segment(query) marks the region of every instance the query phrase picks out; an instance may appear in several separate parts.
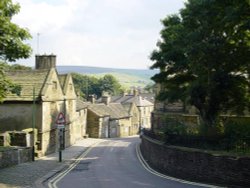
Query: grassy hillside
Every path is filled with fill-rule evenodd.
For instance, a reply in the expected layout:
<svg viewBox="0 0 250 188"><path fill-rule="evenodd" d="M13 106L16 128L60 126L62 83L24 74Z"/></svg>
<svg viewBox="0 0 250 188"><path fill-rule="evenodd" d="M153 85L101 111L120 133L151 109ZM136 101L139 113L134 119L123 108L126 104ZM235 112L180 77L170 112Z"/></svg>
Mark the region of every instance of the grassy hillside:
<svg viewBox="0 0 250 188"><path fill-rule="evenodd" d="M99 78L105 76L103 75L109 74L113 75L119 82L122 86L128 89L133 86L136 87L140 87L144 88L147 84L153 82L149 80L151 79L141 77L139 76L127 74L122 73L108 72L107 73L93 74L89 74L91 75Z"/></svg>
<svg viewBox="0 0 250 188"><path fill-rule="evenodd" d="M130 69L124 69L104 68L97 67L77 66L58 66L57 69L59 73L65 73L74 72L82 74L86 74L91 75L97 77L101 77L107 74L111 74L112 75L118 79L121 85L126 88L129 88L133 86L138 87L145 87L147 84L152 83L151 77L159 71L154 70Z"/></svg>

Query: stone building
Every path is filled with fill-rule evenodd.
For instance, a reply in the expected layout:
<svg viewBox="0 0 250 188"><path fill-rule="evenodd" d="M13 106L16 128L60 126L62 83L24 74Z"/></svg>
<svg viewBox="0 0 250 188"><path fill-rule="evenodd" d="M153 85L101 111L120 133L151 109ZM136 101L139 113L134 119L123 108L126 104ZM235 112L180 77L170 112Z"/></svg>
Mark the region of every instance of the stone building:
<svg viewBox="0 0 250 188"><path fill-rule="evenodd" d="M58 147L58 134L56 120L59 113L64 113L66 118L65 133L65 145L68 146L74 143L78 139L85 135L84 126L86 127L86 122L80 122L79 118L82 119L86 118L86 110L83 108L77 110L76 103L77 98L72 80L71 75L63 75L59 76L56 70L56 55L38 55L36 58L36 65L35 70L21 71L10 71L6 73L8 79L21 86L21 91L20 95L13 94L9 93L2 104L0 104L0 133L8 131L23 131L34 127L37 133L35 131L35 142L36 152L39 157L56 151Z"/></svg>
<svg viewBox="0 0 250 188"><path fill-rule="evenodd" d="M115 96L111 98L111 102L120 103L123 105L130 104L134 103L137 108L138 108L139 114L139 123L138 121L139 126L146 128L151 128L151 112L152 112L154 108L154 104L149 101L145 98L144 98L139 94L136 93L127 95L121 96Z"/></svg>
<svg viewBox="0 0 250 188"><path fill-rule="evenodd" d="M135 103L124 103L126 104L122 104L122 105L127 111L131 117L131 127L129 131L130 131L129 135L135 135L139 133L140 126L139 121L140 123L140 114L139 110L136 106Z"/></svg>
<svg viewBox="0 0 250 188"><path fill-rule="evenodd" d="M98 104L93 103L88 106L87 123L87 133L88 133L90 137L98 138L119 137L127 136L131 135L132 130L131 125L131 116L121 104L117 103L110 103L110 97L106 96L102 96L102 101L104 103L96 103Z"/></svg>

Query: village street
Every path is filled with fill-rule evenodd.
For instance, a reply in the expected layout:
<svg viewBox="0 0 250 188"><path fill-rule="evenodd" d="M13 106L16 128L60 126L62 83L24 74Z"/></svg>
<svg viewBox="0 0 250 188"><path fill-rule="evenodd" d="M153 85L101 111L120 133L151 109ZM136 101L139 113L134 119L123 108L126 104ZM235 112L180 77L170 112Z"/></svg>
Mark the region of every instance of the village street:
<svg viewBox="0 0 250 188"><path fill-rule="evenodd" d="M178 187L178 188L185 187L199 187L198 185L182 183L177 181L173 181L155 174L151 172L142 165L138 157L139 153L137 147L140 140L137 135L133 137L119 138L106 140L96 145L90 150L88 150L80 156L78 161L68 169L62 172L55 177L51 178L47 184L48 187L53 187L66 188L70 187L79 188L110 188L115 187L115 188L152 187L162 188L169 187L173 188Z"/></svg>

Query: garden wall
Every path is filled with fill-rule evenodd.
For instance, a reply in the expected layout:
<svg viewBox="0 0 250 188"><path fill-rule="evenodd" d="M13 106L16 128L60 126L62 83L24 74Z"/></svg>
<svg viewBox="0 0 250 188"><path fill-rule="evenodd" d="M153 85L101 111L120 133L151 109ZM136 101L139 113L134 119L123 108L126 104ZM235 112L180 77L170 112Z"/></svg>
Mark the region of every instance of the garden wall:
<svg viewBox="0 0 250 188"><path fill-rule="evenodd" d="M32 147L28 147L26 148L22 148L10 149L2 151L0 151L0 169L6 167L23 163L27 162L32 161Z"/></svg>
<svg viewBox="0 0 250 188"><path fill-rule="evenodd" d="M201 182L220 185L226 185L230 187L250 187L250 157L237 157L218 155L210 154L202 150L171 146L167 146L160 142L143 135L141 138L142 139L141 146L141 150L143 157L147 160L151 167L167 175L175 177L192 181Z"/></svg>

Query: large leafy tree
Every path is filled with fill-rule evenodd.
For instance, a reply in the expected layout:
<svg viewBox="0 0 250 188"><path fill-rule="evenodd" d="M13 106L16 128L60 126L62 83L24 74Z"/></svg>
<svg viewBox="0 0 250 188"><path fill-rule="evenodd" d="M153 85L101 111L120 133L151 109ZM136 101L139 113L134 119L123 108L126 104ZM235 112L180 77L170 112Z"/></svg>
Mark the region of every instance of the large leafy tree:
<svg viewBox="0 0 250 188"><path fill-rule="evenodd" d="M100 80L100 87L102 92L106 92L112 95L117 95L121 93L122 93L122 89L120 84L118 80L113 76L109 74L106 75L102 78Z"/></svg>
<svg viewBox="0 0 250 188"><path fill-rule="evenodd" d="M160 100L168 99L170 101L181 100L184 102L188 102L197 108L206 127L215 127L220 113L227 112L242 113L245 109L250 107L250 80L249 82L250 64L250 4L248 0L241 0L229 1L223 0L219 1L215 0L190 0L185 4L185 8L181 10L179 15L172 15L165 18L162 22L164 27L161 33L161 40L157 43L158 48L152 52L151 58L154 62L151 68L160 68L161 72L153 77L153 80L161 84L163 89L159 95Z"/></svg>
<svg viewBox="0 0 250 188"><path fill-rule="evenodd" d="M16 60L21 58L25 58L29 57L31 53L31 49L29 45L25 44L26 43L22 42L30 38L31 36L27 30L20 27L14 23L12 21L13 16L19 12L20 8L21 7L17 4L13 4L11 0L1 0L0 3L0 82L0 101L4 100L3 99L9 91L14 92L16 92L18 87L11 83L11 81L7 79L4 73L6 66L6 62L12 62Z"/></svg>
<svg viewBox="0 0 250 188"><path fill-rule="evenodd" d="M20 27L16 24L12 22L12 20L13 16L19 12L20 8L19 4L15 4L10 0L1 0L0 3L0 60L5 61L9 61L11 62L17 60L15 59L25 58L29 57L31 53L31 49L29 45L23 43L23 41L28 39L31 37L29 33L26 29Z"/></svg>
<svg viewBox="0 0 250 188"><path fill-rule="evenodd" d="M121 93L122 91L121 86L117 79L113 76L108 74L103 77L99 78L99 79L93 76L84 75L75 73L72 74L74 83L78 91L80 91L80 95L85 98L87 98L88 95L95 95L99 98L102 94L103 92L108 93L111 95L116 95Z"/></svg>
<svg viewBox="0 0 250 188"><path fill-rule="evenodd" d="M87 98L88 95L92 95L93 94L97 95L98 97L101 96L101 92L102 94L99 84L99 80L96 78L92 76L84 75L76 73L74 73L72 74L74 83L77 89L80 93L80 94L83 98Z"/></svg>

